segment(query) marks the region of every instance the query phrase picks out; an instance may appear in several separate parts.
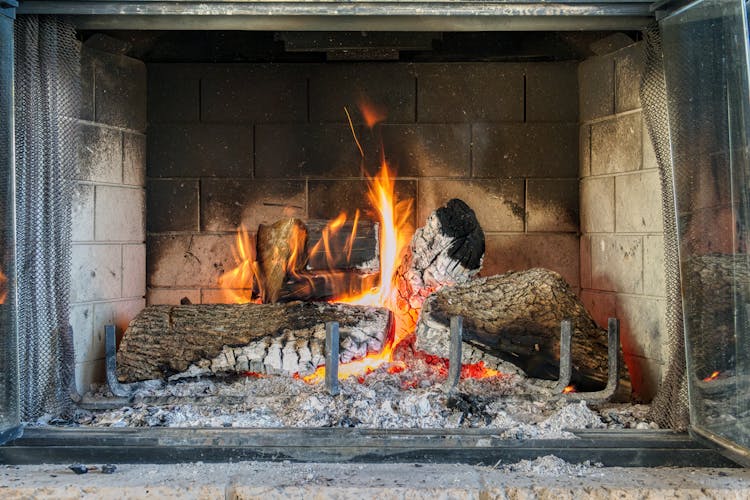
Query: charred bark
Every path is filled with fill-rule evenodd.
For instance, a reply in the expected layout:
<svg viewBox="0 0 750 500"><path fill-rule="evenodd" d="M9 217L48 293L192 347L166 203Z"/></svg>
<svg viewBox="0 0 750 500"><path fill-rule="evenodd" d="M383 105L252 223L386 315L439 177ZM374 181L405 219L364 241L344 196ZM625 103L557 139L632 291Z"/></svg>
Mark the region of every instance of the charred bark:
<svg viewBox="0 0 750 500"><path fill-rule="evenodd" d="M325 322L336 321L340 323L340 361L344 363L382 349L391 328L390 312L381 308L338 304L293 302L285 304L229 304L174 306L151 306L146 308L133 320L125 333L117 355L119 381L126 382L168 377L185 372L185 376L190 376L214 373L247 371L270 374L308 373L324 363Z"/></svg>
<svg viewBox="0 0 750 500"><path fill-rule="evenodd" d="M539 268L518 272L512 272L442 289L430 297L424 304L417 328L415 349L448 358L449 328L450 317L459 315L464 317L464 363L486 360L488 355L513 363L531 377L554 380L559 376L559 356L560 324L563 319L571 319L573 326L572 348L573 382L578 390L589 391L604 388L607 380L607 336L605 330L599 328L564 279L555 272Z"/></svg>
<svg viewBox="0 0 750 500"><path fill-rule="evenodd" d="M433 212L428 218L425 225L416 231L408 252L397 272L397 281L398 291L397 304L399 309L410 317L411 321L405 328L414 329L422 304L429 295L443 287L467 282L479 273L481 268L485 247L484 234L473 211L466 203L458 199L452 199L442 207Z"/></svg>

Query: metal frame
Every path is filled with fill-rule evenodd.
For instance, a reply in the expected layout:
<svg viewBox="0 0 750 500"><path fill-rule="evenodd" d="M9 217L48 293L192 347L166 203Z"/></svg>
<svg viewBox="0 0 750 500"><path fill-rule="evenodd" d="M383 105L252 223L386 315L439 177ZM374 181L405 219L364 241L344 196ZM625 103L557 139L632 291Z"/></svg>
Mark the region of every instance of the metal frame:
<svg viewBox="0 0 750 500"><path fill-rule="evenodd" d="M341 31L346 30L391 31L503 31L538 30L639 30L653 21L649 0L571 0L553 3L531 0L495 1L438 0L422 1L370 0L334 1L258 1L236 0L202 1L174 0L25 0L19 9L19 14L49 14L73 16L74 21L80 29L237 30Z"/></svg>
<svg viewBox="0 0 750 500"><path fill-rule="evenodd" d="M0 448L0 463L9 464L62 463L147 463L218 462L249 460L313 462L386 463L459 463L492 465L534 459L551 453L574 464L585 461L600 462L605 466L640 467L664 466L735 467L734 463L685 434L666 431L607 430L603 431L573 431L577 439L521 440L499 438L497 429L410 429L404 430L325 428L303 429L212 429L192 428L112 429L29 428L23 437Z"/></svg>
<svg viewBox="0 0 750 500"><path fill-rule="evenodd" d="M14 81L13 66L14 54L13 25L15 17L15 11L18 4L17 0L0 0L0 22L3 26L3 34L9 34L7 38L0 36L0 56L3 60L0 64L0 70L4 72L0 77L0 85L11 87L0 89L0 95L4 99L8 99L7 106L8 116L0 117L3 136L0 140L11 142L8 158L0 158L0 161L7 162L0 169L0 175L7 175L9 179L9 186L15 186L15 165L14 148L12 142L15 127L14 120L13 91ZM20 424L19 419L20 406L18 402L19 394L19 380L17 348L17 329L15 325L8 331L3 332L1 341L8 342L7 346L15 345L16 353L9 354L8 364L4 367L5 375L3 383L7 385L1 389L13 394L15 401L15 407L0 408L0 412L8 412L4 416L9 419L2 427L0 431L0 445L23 434L23 428ZM6 305L12 308L17 308L16 298ZM16 322L16 314L13 312L11 322ZM13 228L11 239L15 241L15 230ZM12 206L15 202L11 199L6 201ZM11 278L16 274L14 268L10 274ZM15 228L15 219L10 224ZM15 260L15 248L12 255ZM16 192L14 187L12 196ZM14 213L11 209L11 213L14 218ZM13 267L18 268L14 263Z"/></svg>

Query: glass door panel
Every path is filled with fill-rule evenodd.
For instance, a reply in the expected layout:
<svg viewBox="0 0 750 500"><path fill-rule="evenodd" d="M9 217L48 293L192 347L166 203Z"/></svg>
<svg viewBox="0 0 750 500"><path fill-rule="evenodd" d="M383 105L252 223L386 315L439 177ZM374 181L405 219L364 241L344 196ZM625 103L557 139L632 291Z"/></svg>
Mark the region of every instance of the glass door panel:
<svg viewBox="0 0 750 500"><path fill-rule="evenodd" d="M14 164L13 91L13 20L0 9L0 444L19 435L20 431L19 420L17 349L15 293L15 261L14 173Z"/></svg>
<svg viewBox="0 0 750 500"><path fill-rule="evenodd" d="M750 93L748 83L748 35L745 5L742 0L700 0L672 13L660 21L667 87L683 297L691 423L694 432L732 450L741 460L750 443L750 260L748 254L750 214L749 170Z"/></svg>

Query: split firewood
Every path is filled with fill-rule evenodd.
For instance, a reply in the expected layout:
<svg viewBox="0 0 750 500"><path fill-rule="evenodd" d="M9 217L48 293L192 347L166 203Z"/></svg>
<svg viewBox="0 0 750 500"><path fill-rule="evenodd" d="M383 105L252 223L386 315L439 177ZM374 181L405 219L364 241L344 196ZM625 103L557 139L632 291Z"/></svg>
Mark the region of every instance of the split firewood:
<svg viewBox="0 0 750 500"><path fill-rule="evenodd" d="M132 382L150 379L240 372L292 375L296 373L306 374L325 364L325 322L336 321L340 324L340 362L346 362L381 351L391 332L392 324L390 312L382 308L339 304L294 302L283 304L224 304L177 306L158 305L145 308L130 324L124 336L117 355L117 375L120 382Z"/></svg>
<svg viewBox="0 0 750 500"><path fill-rule="evenodd" d="M398 288L397 307L412 321L405 328L414 329L422 304L429 295L443 287L467 282L477 275L481 268L485 247L484 234L472 209L463 200L453 199L427 217L426 225L416 230L406 256L397 271L397 284Z"/></svg>
<svg viewBox="0 0 750 500"><path fill-rule="evenodd" d="M356 222L352 220L344 222L334 230L330 228L330 221L314 219L305 221L308 237L306 269L313 271L325 270L360 269L365 269L369 271L377 271L379 267L378 256L378 234L379 228L377 223L368 219L357 217ZM324 242L324 235L328 238L328 242Z"/></svg>
<svg viewBox="0 0 750 500"><path fill-rule="evenodd" d="M263 286L261 290L261 300L265 303L272 303L277 301L283 284L288 274L293 274L300 271L305 261L305 249L307 241L307 231L304 224L298 219L291 218L278 221L271 225L260 225L258 229L256 246L258 262Z"/></svg>
<svg viewBox="0 0 750 500"><path fill-rule="evenodd" d="M462 352L464 363L474 363L481 360L491 367L497 366L493 358L507 361L521 368L527 375L537 378L553 380L559 377L559 349L561 320L570 319L573 325L572 346L573 385L580 391L600 390L606 385L608 364L607 333L599 328L565 280L558 274L549 270L537 268L474 280L470 283L444 288L431 296L424 302L416 333L415 349L447 358L449 353L449 321L452 316L461 315L464 319L464 344Z"/></svg>

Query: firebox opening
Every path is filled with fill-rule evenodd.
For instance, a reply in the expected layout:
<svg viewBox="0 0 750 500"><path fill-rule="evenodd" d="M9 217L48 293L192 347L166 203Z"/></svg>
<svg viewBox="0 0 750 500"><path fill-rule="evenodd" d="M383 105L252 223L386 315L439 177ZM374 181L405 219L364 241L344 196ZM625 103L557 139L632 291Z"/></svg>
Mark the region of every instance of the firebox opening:
<svg viewBox="0 0 750 500"><path fill-rule="evenodd" d="M385 32L84 32L79 33L82 45L82 147L74 207L72 315L76 352L76 384L82 394L104 379L104 324L117 324L119 335L147 304L224 304L243 291L220 287L221 277L237 266L237 228L244 226L254 241L258 228L292 216L303 221L326 221L360 210L378 224L367 197L368 179L385 159L395 172L395 193L400 200L412 200L411 227L421 228L431 213L455 197L472 207L487 239L481 277L541 267L560 273L602 329L610 316L621 319L622 347L636 401L650 401L658 387L666 361L664 323L665 299L661 199L656 161L642 117L639 90L643 66L643 45L637 32L578 32L389 33ZM371 130L358 106L364 100L385 111L385 119ZM484 408L486 401L457 399L452 405ZM413 400L413 413L428 412L422 399Z"/></svg>

